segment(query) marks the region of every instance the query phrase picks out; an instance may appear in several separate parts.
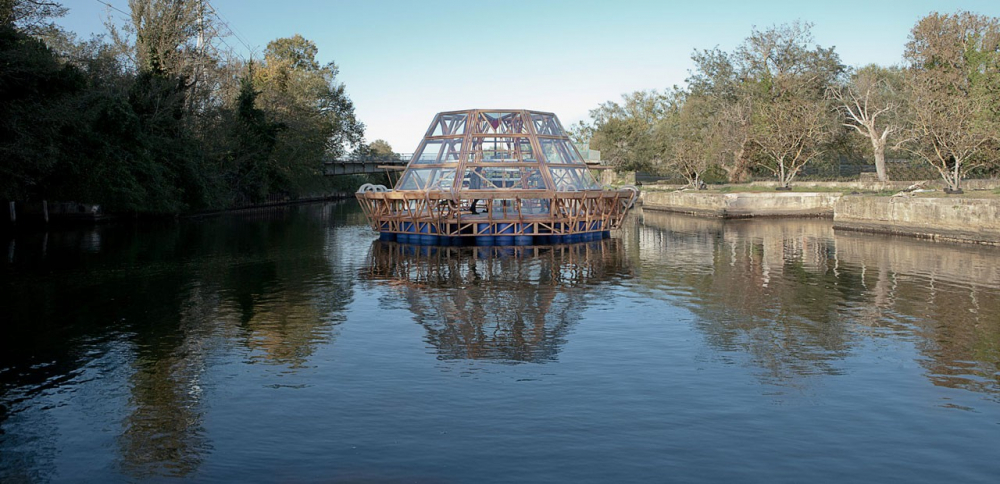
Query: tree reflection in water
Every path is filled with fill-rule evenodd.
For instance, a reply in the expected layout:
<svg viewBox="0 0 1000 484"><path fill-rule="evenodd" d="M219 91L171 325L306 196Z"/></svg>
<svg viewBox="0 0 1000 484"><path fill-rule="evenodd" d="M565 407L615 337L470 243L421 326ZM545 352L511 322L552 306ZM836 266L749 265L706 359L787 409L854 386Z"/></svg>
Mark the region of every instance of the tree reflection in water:
<svg viewBox="0 0 1000 484"><path fill-rule="evenodd" d="M0 306L5 308L0 344L0 476L22 476L29 481L44 480L62 425L46 414L48 400L59 406L83 389L99 393L103 407L92 414L117 416L115 421L82 420L75 433L94 432L91 427L114 428L118 459L113 465L135 479L192 476L213 446L203 425L206 401L213 388L203 378L212 365L232 358L294 370L304 366L317 347L332 341L346 305L353 299L353 272L340 269L351 235L328 225L331 217L357 222L362 215L340 203L261 210L168 226L108 226L23 237L16 253L1 267L5 291L0 291Z"/></svg>
<svg viewBox="0 0 1000 484"><path fill-rule="evenodd" d="M995 262L1000 252L997 248L933 243L914 239L835 231L828 220L777 220L727 221L698 218L646 210L634 228L641 264L638 279L649 297L673 297L699 316L698 326L712 345L726 352L744 351L766 380L783 385L797 385L813 374L838 374L840 361L854 353L859 345L872 338L909 336L924 357L917 359L935 384L984 392L998 399L1000 395L1000 267Z"/></svg>
<svg viewBox="0 0 1000 484"><path fill-rule="evenodd" d="M599 293L598 285L631 276L631 268L618 239L607 240L569 245L518 247L420 247L377 241L372 244L368 257L369 266L361 276L371 281L390 285L398 290L417 320L427 331L426 342L435 348L440 359L485 359L506 362L526 362L541 363L555 359L570 327Z"/></svg>

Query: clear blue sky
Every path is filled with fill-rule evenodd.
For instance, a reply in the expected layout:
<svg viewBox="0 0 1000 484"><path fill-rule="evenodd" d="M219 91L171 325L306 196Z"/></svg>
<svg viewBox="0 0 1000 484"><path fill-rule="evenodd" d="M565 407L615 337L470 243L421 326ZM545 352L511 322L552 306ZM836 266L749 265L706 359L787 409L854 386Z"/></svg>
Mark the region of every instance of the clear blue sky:
<svg viewBox="0 0 1000 484"><path fill-rule="evenodd" d="M318 44L320 62L335 61L360 119L367 125L366 139L387 139L397 152L412 152L435 112L476 107L525 108L556 112L565 125L588 117L586 112L605 100L618 100L623 93L646 89L659 89L683 83L691 66L691 50L718 47L730 51L749 34L753 26L764 27L799 19L812 22L816 44L835 47L845 65L899 64L908 33L917 20L932 11L949 12L964 10L1000 17L1000 0L934 1L930 0L752 1L514 1L401 1L209 0L223 18L260 55L268 41L298 33ZM102 31L107 8L96 0L63 0L71 12L59 23L85 38ZM226 41L246 56L250 52L232 37ZM128 0L104 0L126 12ZM124 14L110 12L122 22Z"/></svg>

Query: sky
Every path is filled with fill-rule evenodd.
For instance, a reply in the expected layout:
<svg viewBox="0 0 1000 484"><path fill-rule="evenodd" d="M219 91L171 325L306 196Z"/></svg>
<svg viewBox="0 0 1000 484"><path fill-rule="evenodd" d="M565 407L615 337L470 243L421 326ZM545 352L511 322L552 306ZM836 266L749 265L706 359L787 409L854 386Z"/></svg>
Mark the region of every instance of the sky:
<svg viewBox="0 0 1000 484"><path fill-rule="evenodd" d="M436 112L476 108L520 108L555 112L565 126L589 119L588 110L632 91L682 86L693 66L689 56L696 49L720 48L730 52L756 28L762 28L799 20L813 23L814 42L821 47L834 46L844 65L899 64L910 30L919 19L933 11L952 13L963 9L1000 18L1000 0L968 0L710 1L562 0L422 1L207 0L236 36L224 39L241 57L260 56L269 41L298 33L317 44L320 63L335 62L360 120L366 124L366 140L385 139L398 152L413 152ZM57 23L84 39L105 32L104 19L123 23L126 15L106 7L104 2L126 12L128 0L62 0L70 12Z"/></svg>

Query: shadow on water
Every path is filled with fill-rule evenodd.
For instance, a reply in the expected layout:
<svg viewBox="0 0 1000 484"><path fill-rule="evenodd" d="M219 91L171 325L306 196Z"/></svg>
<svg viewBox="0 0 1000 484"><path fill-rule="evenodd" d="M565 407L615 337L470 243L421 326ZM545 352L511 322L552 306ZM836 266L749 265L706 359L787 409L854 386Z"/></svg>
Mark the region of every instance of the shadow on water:
<svg viewBox="0 0 1000 484"><path fill-rule="evenodd" d="M991 247L939 244L913 239L834 231L828 220L767 220L721 221L646 210L626 237L640 260L639 283L649 297L675 299L700 317L696 324L710 344L727 354L744 353L768 382L796 386L813 374L839 374L839 363L872 339L905 337L923 356L917 360L926 370L926 376L937 385L983 392L996 400L1000 395L1000 265L996 264L1000 250Z"/></svg>
<svg viewBox="0 0 1000 484"><path fill-rule="evenodd" d="M539 363L555 360L568 332L594 298L600 285L631 277L630 265L617 239L605 239L601 241L566 245L519 247L428 247L377 241L373 242L368 257L368 266L361 274L363 279L393 287L426 331L426 342L435 348L440 359L482 359L506 362L528 362Z"/></svg>
<svg viewBox="0 0 1000 484"><path fill-rule="evenodd" d="M41 405L63 406L66 392L83 391L84 384L102 386L104 404L123 408L125 420L104 422L104 429L91 429L81 422L71 431L107 432L107 426L122 426L114 444L119 450L119 462L106 464L136 477L191 475L212 447L202 425L204 387L200 378L212 357L233 352L250 363L276 364L293 371L304 364L318 345L332 341L344 307L353 299L352 273L338 273L330 264L344 245L331 218L346 219L343 203L270 209L160 226L141 225L101 226L81 230L22 235L9 241L4 264L0 265L0 305L3 309L0 336L0 445L4 449L0 475L13 479L47 479L56 446L47 444L68 424L23 415L24 410Z"/></svg>

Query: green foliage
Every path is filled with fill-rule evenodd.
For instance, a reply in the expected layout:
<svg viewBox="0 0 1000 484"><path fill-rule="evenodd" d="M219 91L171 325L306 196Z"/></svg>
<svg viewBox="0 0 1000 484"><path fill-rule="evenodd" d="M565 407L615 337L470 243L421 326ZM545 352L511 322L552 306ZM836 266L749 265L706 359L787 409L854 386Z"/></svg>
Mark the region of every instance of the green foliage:
<svg viewBox="0 0 1000 484"><path fill-rule="evenodd" d="M226 186L237 198L239 203L262 202L272 190L280 190L283 181L283 174L274 161L274 153L277 145L279 133L287 127L282 123L269 121L264 111L256 106L256 102L259 92L255 90L250 75L241 79L239 92L236 103L235 122L231 124L230 137L234 144L224 158Z"/></svg>
<svg viewBox="0 0 1000 484"><path fill-rule="evenodd" d="M649 170L653 165L654 146L651 134L657 122L662 119L669 108L669 101L668 97L656 91L638 91L628 95L624 95L622 104L608 102L589 112L595 121L590 142L591 148L601 151L603 159L610 161L617 171ZM590 132L587 128L577 127L583 132Z"/></svg>
<svg viewBox="0 0 1000 484"><path fill-rule="evenodd" d="M317 71L321 68L315 58L318 53L318 49L315 43L304 38L301 35L297 34L290 38L285 38L277 39L268 43L265 53L265 57L272 60L287 63L290 69L305 71Z"/></svg>
<svg viewBox="0 0 1000 484"><path fill-rule="evenodd" d="M86 81L80 70L72 66L60 64L44 44L8 26L0 26L0 91L0 198L19 199L44 191L44 179L52 172L60 156L60 133L74 122L71 110L72 98L84 89Z"/></svg>
<svg viewBox="0 0 1000 484"><path fill-rule="evenodd" d="M372 160L395 161L399 160L399 155L395 153L390 144L384 140L378 139L367 145L361 144L350 154L350 158L354 160Z"/></svg>
<svg viewBox="0 0 1000 484"><path fill-rule="evenodd" d="M707 184L722 184L727 182L728 180L727 172L723 168L717 164L713 164L708 166L701 176L702 180Z"/></svg>
<svg viewBox="0 0 1000 484"><path fill-rule="evenodd" d="M998 164L994 148L1000 139L1000 64L1000 19L966 12L959 12L953 15L933 13L920 20L913 29L904 54L910 65L906 77L907 94L911 101L910 140L907 150L936 169L951 189L958 189L962 179L974 170L989 169Z"/></svg>
<svg viewBox="0 0 1000 484"><path fill-rule="evenodd" d="M325 158L343 156L347 147L360 145L364 127L356 118L345 87L336 81L336 65L319 66L315 44L299 36L270 43L263 65L228 64L190 48L198 29L191 27L196 4L171 0L131 0L133 44L113 32L115 44L75 43L69 33L30 34L21 25L45 26L44 17L60 10L13 10L27 20L0 25L0 159L0 198L17 200L44 199L99 203L110 212L167 213L221 208L263 201L273 196L292 197L322 194L337 187L321 173ZM37 4L15 0L2 0L0 14L11 19L9 5L23 7ZM60 54L49 49L38 36L60 43ZM125 57L140 60L134 68ZM172 22L180 22L183 28L171 29Z"/></svg>
<svg viewBox="0 0 1000 484"><path fill-rule="evenodd" d="M728 53L717 49L693 52L692 58L696 66L685 90L673 89L661 94L656 91L643 91L624 96L623 104L608 102L591 111L593 135L591 142L618 170L653 170L678 174L697 185L710 166L723 169L731 181L737 181L752 171L769 173L786 186L806 164L823 156L838 137L838 119L826 94L830 87L840 80L845 69L834 49L812 46L811 24L796 22L754 31L735 51ZM586 133L588 126L583 125L575 130Z"/></svg>

